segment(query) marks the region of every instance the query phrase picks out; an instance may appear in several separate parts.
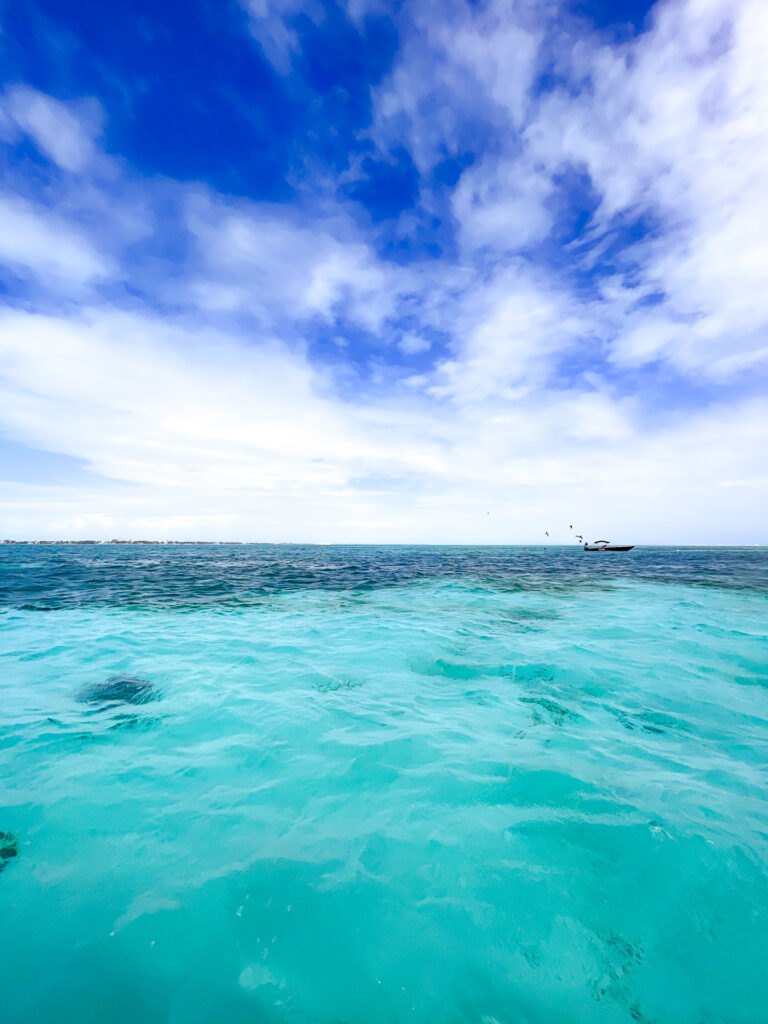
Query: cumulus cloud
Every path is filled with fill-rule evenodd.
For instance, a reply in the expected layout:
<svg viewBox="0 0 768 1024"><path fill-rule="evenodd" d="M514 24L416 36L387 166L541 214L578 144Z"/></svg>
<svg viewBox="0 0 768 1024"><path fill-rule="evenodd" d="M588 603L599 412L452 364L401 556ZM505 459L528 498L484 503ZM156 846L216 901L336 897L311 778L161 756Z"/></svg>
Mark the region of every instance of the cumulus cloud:
<svg viewBox="0 0 768 1024"><path fill-rule="evenodd" d="M768 173L768 72L761 56L768 42L768 18L763 4L750 0L735 6L716 0L657 4L649 31L618 44L576 28L534 20L531 10L493 2L480 9L449 4L440 18L414 17L395 68L376 93L375 138L384 149L405 138L424 173L448 153L473 156L452 194L451 203L466 257L502 260L519 251L532 255L558 225L558 193L567 174L586 176L591 194L583 199L588 224L565 269L599 277L601 301L581 311L594 320L589 335L605 339L614 365L628 368L666 360L682 373L722 380L768 364L764 340L768 314L761 273L768 260L766 180ZM535 93L535 74L550 62L557 85ZM520 341L498 331L500 360L511 358ZM595 273L595 266L617 245L612 274ZM477 339L467 341L467 361L476 360ZM568 291L568 273L554 286Z"/></svg>
<svg viewBox="0 0 768 1024"><path fill-rule="evenodd" d="M430 340L421 335L412 333L407 333L396 342L400 351L407 355L415 355L429 351L431 344Z"/></svg>
<svg viewBox="0 0 768 1024"><path fill-rule="evenodd" d="M189 198L187 224L197 252L199 272L190 285L193 296L202 306L213 309L247 309L271 321L316 315L328 319L341 312L371 331L381 328L382 322L393 310L398 287L396 270L379 261L370 247L341 210L333 217L290 211L266 204L227 202L220 198L197 194Z"/></svg>
<svg viewBox="0 0 768 1024"><path fill-rule="evenodd" d="M401 48L391 73L374 92L373 138L384 149L406 144L421 172L427 172L443 159L471 150L476 143L487 141L483 135L490 128L513 135L524 119L536 71L541 31L527 5L511 5L494 2L478 6L461 3L437 3L407 5L401 27Z"/></svg>
<svg viewBox="0 0 768 1024"><path fill-rule="evenodd" d="M747 2L736 5L685 2L660 5L651 32L619 48L581 46L574 72L590 70L591 87L575 99L559 92L546 100L525 134L534 158L554 169L575 164L585 168L600 198L595 229L610 232L612 219L620 214L645 215L655 228L653 240L629 249L626 259L637 259L636 278L621 297L628 306L651 289L664 297L651 311L629 308L616 319L617 337L612 357L619 364L667 359L682 371L721 378L766 362L764 338L768 309L761 270L768 260L768 239L762 226L768 221L768 201L763 183L768 173L768 72L761 55L768 43L768 15L761 3Z"/></svg>
<svg viewBox="0 0 768 1024"><path fill-rule="evenodd" d="M552 289L548 282L537 279L524 264L518 263L506 268L485 284L476 284L470 295L462 300L454 356L436 365L434 392L441 395L449 395L459 402L482 402L494 396L503 396L512 401L544 385L553 370L553 357L564 353L582 341L589 328L579 307L571 298Z"/></svg>
<svg viewBox="0 0 768 1024"><path fill-rule="evenodd" d="M515 158L491 157L481 161L463 174L452 196L452 211L460 228L460 237L464 250L470 258L478 249L488 248L495 253L517 252L533 243L537 243L548 235L553 223L553 214L546 204L553 191L551 180L539 172L528 162Z"/></svg>

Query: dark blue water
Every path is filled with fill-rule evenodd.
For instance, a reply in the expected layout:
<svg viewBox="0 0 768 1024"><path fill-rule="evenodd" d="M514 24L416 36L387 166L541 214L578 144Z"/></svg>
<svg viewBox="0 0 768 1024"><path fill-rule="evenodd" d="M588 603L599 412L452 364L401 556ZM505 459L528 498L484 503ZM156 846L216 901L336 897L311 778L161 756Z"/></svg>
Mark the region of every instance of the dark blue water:
<svg viewBox="0 0 768 1024"><path fill-rule="evenodd" d="M0 546L0 607L28 607L42 610L96 604L144 607L242 606L259 602L265 595L311 589L336 590L363 590L441 580L482 581L508 590L569 589L626 580L768 591L768 548L641 548L625 553L586 553L579 547L476 547L247 545L121 546Z"/></svg>

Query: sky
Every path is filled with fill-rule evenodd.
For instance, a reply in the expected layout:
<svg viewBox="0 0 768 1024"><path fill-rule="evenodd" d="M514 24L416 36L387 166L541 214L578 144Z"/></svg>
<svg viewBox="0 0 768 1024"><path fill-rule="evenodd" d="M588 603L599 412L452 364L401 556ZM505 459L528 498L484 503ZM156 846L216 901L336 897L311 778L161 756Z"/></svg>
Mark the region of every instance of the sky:
<svg viewBox="0 0 768 1024"><path fill-rule="evenodd" d="M112 0L0 1L0 536L11 538L130 538L342 543L568 543L575 534L627 543L768 544L768 7L763 0L413 0Z"/></svg>

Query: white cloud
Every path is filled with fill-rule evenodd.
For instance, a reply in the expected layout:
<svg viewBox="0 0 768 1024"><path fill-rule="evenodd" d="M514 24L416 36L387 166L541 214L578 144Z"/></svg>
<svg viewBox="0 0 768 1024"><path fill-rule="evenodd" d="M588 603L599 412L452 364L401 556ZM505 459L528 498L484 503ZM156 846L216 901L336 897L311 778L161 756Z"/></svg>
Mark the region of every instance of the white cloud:
<svg viewBox="0 0 768 1024"><path fill-rule="evenodd" d="M422 335L409 332L402 336L399 340L397 344L400 351L407 355L413 355L427 352L431 347L431 342Z"/></svg>
<svg viewBox="0 0 768 1024"><path fill-rule="evenodd" d="M103 475L150 486L167 485L182 488L199 479L208 487L261 492L336 486L373 459L423 471L431 459L429 447L410 446L393 415L380 425L367 419L366 412L324 396L329 382L300 354L269 338L236 338L212 330L145 316L111 313L94 310L72 320L9 310L0 320L0 350L4 371L3 417L7 429L26 443L86 459L92 468ZM378 436L379 430L398 435L405 448L391 458Z"/></svg>
<svg viewBox="0 0 768 1024"><path fill-rule="evenodd" d="M602 302L582 302L580 320L593 319L587 338L599 337L615 366L628 369L662 360L684 375L721 380L767 366L768 293L762 281L768 261L768 64L768 12L761 0L746 0L734 6L721 0L680 0L657 4L650 30L621 44L605 41L564 19L559 32L533 7L492 3L479 8L460 5L421 9L408 26L396 67L375 94L375 138L383 150L405 142L424 175L445 156L475 154L452 193L452 208L466 260L480 258L495 271L516 254L546 239L555 223L560 176L587 173L598 207L583 238L572 250L571 268L583 272L615 243L619 246L617 279L601 282ZM519 336L496 325L485 332L483 363L508 366L522 346ZM531 92L535 73L544 60L535 53L541 42L556 59L554 78L563 82L536 99ZM477 364L479 340L476 331L455 343L458 376ZM619 232L643 215L654 233L633 243ZM553 279L550 288L567 304L567 287ZM651 306L639 302L653 295L661 301Z"/></svg>
<svg viewBox="0 0 768 1024"><path fill-rule="evenodd" d="M8 89L0 104L23 132L29 135L41 151L54 160L62 169L72 172L82 172L95 160L97 153L94 141L100 133L100 125L102 114L100 106L93 101L76 105L68 104L26 86L16 86Z"/></svg>
<svg viewBox="0 0 768 1024"><path fill-rule="evenodd" d="M443 159L472 148L479 136L478 130L493 124L495 129L512 135L523 121L534 79L540 33L524 6L493 2L475 7L469 4L448 2L406 6L401 31L401 48L391 73L374 91L374 139L384 149L406 144L419 170L425 173Z"/></svg>
<svg viewBox="0 0 768 1024"><path fill-rule="evenodd" d="M623 258L640 262L635 282L622 296L628 308L642 294L655 289L663 296L663 303L650 309L615 308L615 362L630 366L663 358L685 373L722 378L768 361L764 339L768 321L768 297L763 282L763 269L768 263L768 196L764 183L768 178L768 68L763 56L768 45L768 14L764 4L747 0L735 6L713 1L660 4L652 30L619 48L581 43L571 73L589 75L591 86L575 99L562 90L545 100L525 134L531 157L553 172L569 165L586 168L600 199L596 223L605 231L616 214L645 215L657 225L654 238L626 251Z"/></svg>
<svg viewBox="0 0 768 1024"><path fill-rule="evenodd" d="M480 403L427 403L414 397L340 400L302 356L274 342L217 335L202 328L150 318L96 312L70 320L11 311L0 320L0 424L16 440L81 458L101 476L129 482L133 487L16 488L3 499L6 532L82 535L175 535L282 540L530 540L576 517L584 529L648 540L671 539L683 524L680 508L696 509L696 521L685 525L687 539L720 539L729 516L739 525L730 538L760 540L763 515L744 505L743 489L728 482L765 477L761 435L767 409L761 403L724 406L648 429L637 405L603 390L533 391L511 403L497 396Z"/></svg>
<svg viewBox="0 0 768 1024"><path fill-rule="evenodd" d="M522 160L491 158L483 161L464 172L452 196L452 211L460 227L461 240L465 250L469 253L478 248L488 247L498 253L515 252L546 237L551 229L553 218L545 203L553 191L550 180Z"/></svg>
<svg viewBox="0 0 768 1024"><path fill-rule="evenodd" d="M300 49L299 39L291 23L300 14L317 22L323 18L322 6L315 0L241 0L250 17L250 29L253 36L258 41L267 60L283 75L289 73L294 56Z"/></svg>
<svg viewBox="0 0 768 1024"><path fill-rule="evenodd" d="M43 207L29 203L17 197L0 195L0 260L23 273L31 273L45 282L51 279L54 284L84 284L110 275L113 271L109 261L102 256L78 229Z"/></svg>
<svg viewBox="0 0 768 1024"><path fill-rule="evenodd" d="M224 202L215 198L198 194L188 204L188 227L196 243L200 272L190 287L195 300L209 309L248 309L270 322L315 316L331 319L340 312L369 330L380 330L383 320L393 312L397 293L396 272L380 262L342 213L334 217L300 217L266 204Z"/></svg>
<svg viewBox="0 0 768 1024"><path fill-rule="evenodd" d="M581 321L579 307L566 295L562 295L535 278L523 265L517 264L498 274L486 286L476 285L471 296L463 301L458 326L455 356L437 366L435 392L441 395L449 395L461 402L482 402L493 396L503 395L511 401L544 384L552 371L554 358L574 346L588 326Z"/></svg>

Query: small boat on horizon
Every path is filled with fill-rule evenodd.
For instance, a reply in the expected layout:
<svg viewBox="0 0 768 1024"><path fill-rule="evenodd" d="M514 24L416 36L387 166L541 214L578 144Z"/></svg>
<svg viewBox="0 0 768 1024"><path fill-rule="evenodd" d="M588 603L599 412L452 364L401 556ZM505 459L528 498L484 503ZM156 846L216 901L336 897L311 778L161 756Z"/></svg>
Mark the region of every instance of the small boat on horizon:
<svg viewBox="0 0 768 1024"><path fill-rule="evenodd" d="M633 549L635 545L611 545L609 541L605 540L597 540L592 547L587 543L584 544L584 551L591 552L625 552Z"/></svg>

